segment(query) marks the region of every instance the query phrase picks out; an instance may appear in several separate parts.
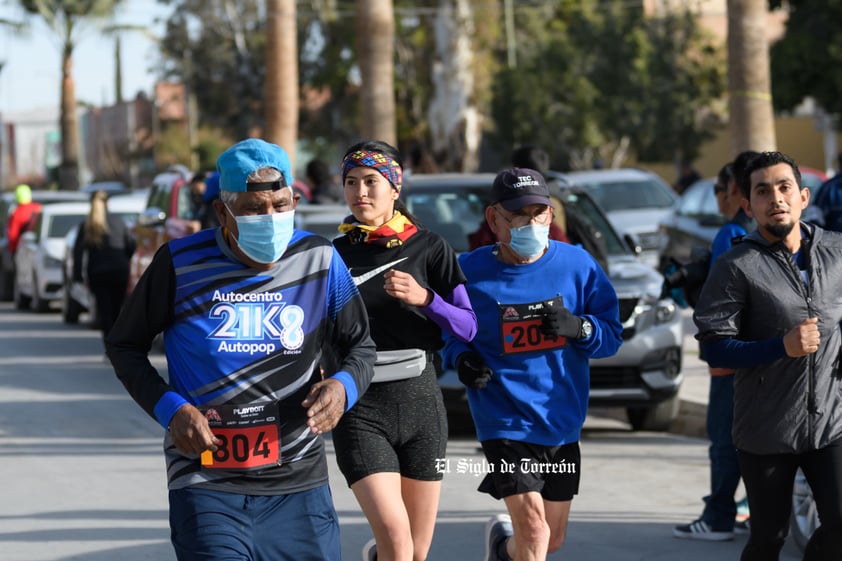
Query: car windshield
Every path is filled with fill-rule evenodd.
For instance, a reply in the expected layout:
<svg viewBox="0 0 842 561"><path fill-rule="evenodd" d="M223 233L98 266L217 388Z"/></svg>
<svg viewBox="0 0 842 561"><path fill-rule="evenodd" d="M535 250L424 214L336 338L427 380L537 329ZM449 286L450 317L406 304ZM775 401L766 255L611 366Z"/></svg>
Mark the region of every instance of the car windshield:
<svg viewBox="0 0 842 561"><path fill-rule="evenodd" d="M629 253L626 247L601 210L596 205L592 199L572 191L567 191L561 199L567 213L574 212L596 232L604 239L606 249L609 255L617 255Z"/></svg>
<svg viewBox="0 0 842 561"><path fill-rule="evenodd" d="M700 180L693 184L683 193L676 209L680 215L691 216L702 216L719 215L719 210L713 188L715 180L710 178Z"/></svg>
<svg viewBox="0 0 842 561"><path fill-rule="evenodd" d="M478 194L468 191L458 192L421 192L409 194L405 201L408 209L425 227L436 232L445 238L457 253L469 250L468 235L477 230L481 222L485 220L484 214L487 204Z"/></svg>
<svg viewBox="0 0 842 561"><path fill-rule="evenodd" d="M607 212L626 210L656 208L670 208L674 203L674 198L664 185L652 180L627 180L623 181L597 182L577 181L577 184L587 189L601 207Z"/></svg>
<svg viewBox="0 0 842 561"><path fill-rule="evenodd" d="M182 183L178 189L177 198L176 218L192 219L195 213L194 205L191 194L190 186L186 183Z"/></svg>
<svg viewBox="0 0 842 561"><path fill-rule="evenodd" d="M53 215L47 230L47 238L64 238L70 230L76 227L85 219L85 215L81 214L77 215Z"/></svg>
<svg viewBox="0 0 842 561"><path fill-rule="evenodd" d="M156 208L168 215L170 207L170 192L169 185L164 183L153 185L146 206L147 209Z"/></svg>

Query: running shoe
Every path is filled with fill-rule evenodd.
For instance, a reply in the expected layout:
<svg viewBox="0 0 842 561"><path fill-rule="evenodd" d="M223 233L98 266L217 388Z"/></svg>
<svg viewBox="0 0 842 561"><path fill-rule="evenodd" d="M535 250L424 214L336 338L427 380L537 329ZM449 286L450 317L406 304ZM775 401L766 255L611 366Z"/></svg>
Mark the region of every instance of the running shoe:
<svg viewBox="0 0 842 561"><path fill-rule="evenodd" d="M366 542L362 549L362 561L377 561L377 550L375 538L371 538L368 542Z"/></svg>
<svg viewBox="0 0 842 561"><path fill-rule="evenodd" d="M741 521L745 520L749 518L750 514L749 506L747 497L742 497L744 498L737 502L737 509L736 520Z"/></svg>
<svg viewBox="0 0 842 561"><path fill-rule="evenodd" d="M485 532L485 542L486 544L485 561L499 561L498 554L498 548L500 543L505 539L513 535L513 529L510 516L506 514L500 514L494 516L487 522Z"/></svg>
<svg viewBox="0 0 842 561"><path fill-rule="evenodd" d="M673 536L682 539L690 539L710 541L725 541L734 539L734 531L729 531L713 530L707 523L700 519L685 525L681 525L673 527Z"/></svg>
<svg viewBox="0 0 842 561"><path fill-rule="evenodd" d="M735 523L734 529L734 533L738 535L746 535L750 534L750 519L745 519Z"/></svg>

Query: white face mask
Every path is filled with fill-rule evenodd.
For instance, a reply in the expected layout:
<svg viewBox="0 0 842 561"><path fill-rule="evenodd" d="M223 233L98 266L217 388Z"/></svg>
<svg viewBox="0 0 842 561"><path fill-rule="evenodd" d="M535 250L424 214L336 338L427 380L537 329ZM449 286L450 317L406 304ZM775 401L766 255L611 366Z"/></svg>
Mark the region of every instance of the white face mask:
<svg viewBox="0 0 842 561"><path fill-rule="evenodd" d="M510 231L511 238L508 244L511 249L520 256L529 259L536 257L548 246L550 225L529 224L518 228L511 228Z"/></svg>
<svg viewBox="0 0 842 561"><path fill-rule="evenodd" d="M273 263L282 257L292 237L294 228L294 210L279 213L241 216L237 216L225 205L237 223L238 233L236 240L237 244L242 252L255 262L265 264Z"/></svg>

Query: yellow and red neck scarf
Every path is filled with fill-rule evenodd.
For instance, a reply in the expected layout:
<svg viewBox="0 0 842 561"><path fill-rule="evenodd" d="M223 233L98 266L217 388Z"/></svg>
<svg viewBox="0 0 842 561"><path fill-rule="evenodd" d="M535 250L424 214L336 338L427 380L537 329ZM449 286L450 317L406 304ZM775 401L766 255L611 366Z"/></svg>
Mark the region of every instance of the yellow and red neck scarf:
<svg viewBox="0 0 842 561"><path fill-rule="evenodd" d="M404 215L396 210L394 216L385 223L379 226L371 226L354 222L340 224L339 232L347 234L351 243L366 243L391 248L397 247L403 244L406 240L417 232L417 227Z"/></svg>

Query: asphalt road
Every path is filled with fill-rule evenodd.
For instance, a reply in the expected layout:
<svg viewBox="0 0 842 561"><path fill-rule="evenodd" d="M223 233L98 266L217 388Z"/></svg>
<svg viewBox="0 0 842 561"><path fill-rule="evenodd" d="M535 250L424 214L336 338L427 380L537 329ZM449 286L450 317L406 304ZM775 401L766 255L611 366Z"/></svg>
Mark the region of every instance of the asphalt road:
<svg viewBox="0 0 842 561"><path fill-rule="evenodd" d="M17 313L8 302L0 306L0 505L0 558L4 561L174 561L168 538L167 508L160 428L131 401L104 360L98 332L79 326L64 326L58 314ZM624 423L607 416L589 417L582 442L583 478L579 496L574 501L566 545L549 559L573 559L581 561L738 560L745 538L739 535L733 542L703 543L671 538L671 527L697 517L708 481L706 442L676 434L632 433ZM502 511L504 505L476 492L482 465L479 450L472 438L452 438L447 457L451 469L445 477L438 524L429 560L480 561L484 551L483 528L488 516ZM372 534L330 456L329 461L334 498L341 523L343 558L352 561L360 560L360 549ZM789 561L801 558L788 543L781 559ZM157 354L153 361L163 367L163 358Z"/></svg>

